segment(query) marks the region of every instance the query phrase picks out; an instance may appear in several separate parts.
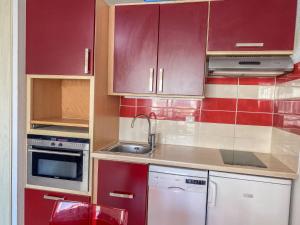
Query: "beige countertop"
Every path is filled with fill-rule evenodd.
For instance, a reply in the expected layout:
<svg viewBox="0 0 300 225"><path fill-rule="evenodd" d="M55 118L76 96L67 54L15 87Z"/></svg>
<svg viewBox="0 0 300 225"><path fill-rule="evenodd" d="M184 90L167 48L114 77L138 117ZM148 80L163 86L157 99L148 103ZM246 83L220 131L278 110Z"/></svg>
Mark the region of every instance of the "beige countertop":
<svg viewBox="0 0 300 225"><path fill-rule="evenodd" d="M220 151L216 149L173 145L158 145L152 154L142 155L123 153L112 153L104 150L100 150L92 153L92 157L96 159L111 160L129 162L161 165L199 169L217 171L263 176L291 179L297 179L297 173L293 171L286 166L273 156L271 154L259 153L254 153L268 168L261 168L246 166L228 165L224 164Z"/></svg>

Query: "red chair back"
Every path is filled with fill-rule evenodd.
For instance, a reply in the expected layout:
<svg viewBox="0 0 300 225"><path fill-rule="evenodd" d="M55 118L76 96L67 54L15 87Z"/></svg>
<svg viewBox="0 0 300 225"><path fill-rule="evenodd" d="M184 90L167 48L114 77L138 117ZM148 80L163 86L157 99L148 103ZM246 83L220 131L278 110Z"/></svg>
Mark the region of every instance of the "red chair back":
<svg viewBox="0 0 300 225"><path fill-rule="evenodd" d="M55 205L50 221L49 225L127 225L128 214L126 210L95 205L86 203L67 201L58 201Z"/></svg>

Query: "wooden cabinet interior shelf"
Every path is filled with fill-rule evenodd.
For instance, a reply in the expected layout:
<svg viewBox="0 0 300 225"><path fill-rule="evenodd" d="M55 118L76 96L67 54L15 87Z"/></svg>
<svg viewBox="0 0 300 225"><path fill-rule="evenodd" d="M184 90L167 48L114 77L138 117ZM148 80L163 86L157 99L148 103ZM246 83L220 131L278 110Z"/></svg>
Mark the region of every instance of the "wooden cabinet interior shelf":
<svg viewBox="0 0 300 225"><path fill-rule="evenodd" d="M92 77L87 77L69 78L66 76L58 78L50 78L46 76L32 76L28 75L28 92L30 101L28 104L28 114L29 116L28 121L30 130L35 130L44 129L48 127L64 127L64 131L67 131L69 126L71 133L73 128L86 128L86 132L89 133L90 115L91 109L90 96L93 79Z"/></svg>
<svg viewBox="0 0 300 225"><path fill-rule="evenodd" d="M88 128L89 126L89 121L87 120L77 119L73 119L55 118L47 118L43 120L31 120L31 124L38 125L45 125L62 126L79 127Z"/></svg>

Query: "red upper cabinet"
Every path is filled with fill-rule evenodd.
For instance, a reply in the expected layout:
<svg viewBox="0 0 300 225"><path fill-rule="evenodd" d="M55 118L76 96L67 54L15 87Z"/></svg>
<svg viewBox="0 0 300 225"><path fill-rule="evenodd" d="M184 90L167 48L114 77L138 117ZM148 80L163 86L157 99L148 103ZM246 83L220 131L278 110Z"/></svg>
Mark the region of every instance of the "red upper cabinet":
<svg viewBox="0 0 300 225"><path fill-rule="evenodd" d="M95 11L95 0L53 0L49 1L33 0L27 0L26 11L27 16L26 23L26 74L69 75L76 75L93 74L94 23Z"/></svg>
<svg viewBox="0 0 300 225"><path fill-rule="evenodd" d="M140 93L142 94L155 92L156 87L155 86L156 81L155 76L157 65L158 26L159 14L159 5L138 5L136 6L119 6L115 7L114 51L114 74L113 91L120 93Z"/></svg>
<svg viewBox="0 0 300 225"><path fill-rule="evenodd" d="M208 9L208 2L200 3L167 4L155 5L155 4L128 6L116 6L113 13L115 19L114 28L114 44L112 56L113 63L110 76L113 80L111 89L114 94L125 94L127 93L140 94L179 95L194 96L199 96L203 95L203 84L205 71Z"/></svg>
<svg viewBox="0 0 300 225"><path fill-rule="evenodd" d="M54 205L56 200L64 199L65 200L76 201L88 203L90 202L90 197L86 196L73 195L61 193L57 193L45 191L29 189L26 189L25 192L25 225L49 225L49 222Z"/></svg>
<svg viewBox="0 0 300 225"><path fill-rule="evenodd" d="M128 210L128 225L146 225L147 205L148 169L148 165L109 161L99 160L98 169L98 181L97 204L102 205L124 209Z"/></svg>
<svg viewBox="0 0 300 225"><path fill-rule="evenodd" d="M296 15L297 1L295 0L225 0L221 1L211 1L208 43L208 52L213 51L292 51L294 47L294 39Z"/></svg>
<svg viewBox="0 0 300 225"><path fill-rule="evenodd" d="M174 95L203 95L204 78L205 74L206 51L207 31L208 9L208 5L207 1L202 3L170 4L161 5L160 8L159 45L158 54L158 83L157 91L159 94Z"/></svg>

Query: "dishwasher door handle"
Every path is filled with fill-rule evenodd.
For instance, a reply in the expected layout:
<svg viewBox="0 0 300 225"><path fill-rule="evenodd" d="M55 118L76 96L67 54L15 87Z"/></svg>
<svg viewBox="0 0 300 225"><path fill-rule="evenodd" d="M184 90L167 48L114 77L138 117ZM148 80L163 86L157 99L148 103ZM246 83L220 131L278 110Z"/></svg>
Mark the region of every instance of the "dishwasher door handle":
<svg viewBox="0 0 300 225"><path fill-rule="evenodd" d="M183 192L186 190L183 188L174 186L170 186L169 188L168 186L168 189L173 191L176 192Z"/></svg>

